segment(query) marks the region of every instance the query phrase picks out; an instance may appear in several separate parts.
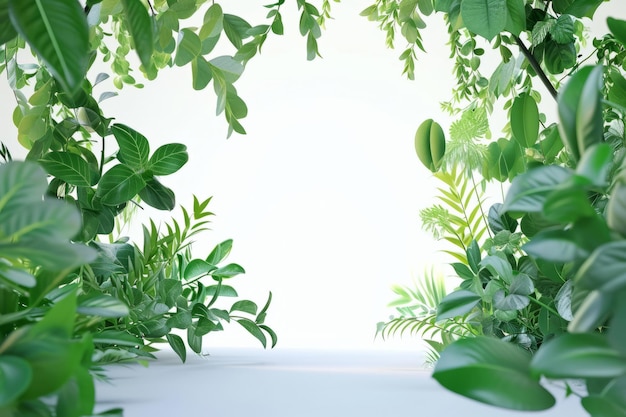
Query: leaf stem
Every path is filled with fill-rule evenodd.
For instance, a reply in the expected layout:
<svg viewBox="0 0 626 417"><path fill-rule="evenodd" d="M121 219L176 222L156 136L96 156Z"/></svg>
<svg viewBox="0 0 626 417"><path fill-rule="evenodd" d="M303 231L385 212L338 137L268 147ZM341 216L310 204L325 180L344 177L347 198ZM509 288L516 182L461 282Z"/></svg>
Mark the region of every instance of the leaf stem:
<svg viewBox="0 0 626 417"><path fill-rule="evenodd" d="M532 67L537 74L544 85L555 100L556 100L557 96L557 91L548 78L546 74L541 67L539 63L533 55L528 49L523 42L518 36L513 36L517 45L520 49L522 53L529 62Z"/></svg>
<svg viewBox="0 0 626 417"><path fill-rule="evenodd" d="M553 314L560 317L561 316L556 310L544 303L533 297L528 297L530 301L546 309Z"/></svg>

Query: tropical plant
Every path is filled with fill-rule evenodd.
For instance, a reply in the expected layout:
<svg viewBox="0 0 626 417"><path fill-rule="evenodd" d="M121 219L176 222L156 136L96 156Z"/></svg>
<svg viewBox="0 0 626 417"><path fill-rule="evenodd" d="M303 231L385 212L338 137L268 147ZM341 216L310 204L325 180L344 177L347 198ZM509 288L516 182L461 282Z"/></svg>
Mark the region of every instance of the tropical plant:
<svg viewBox="0 0 626 417"><path fill-rule="evenodd" d="M184 362L187 349L180 333L185 331L187 344L194 353L202 350L203 336L223 328L223 322L237 322L265 346L275 346L276 334L264 323L272 295L260 309L254 301L239 299L225 306L223 297L238 297L236 290L225 282L245 271L238 263L222 264L232 247L230 239L220 243L202 260L191 255L192 238L206 229L208 200L194 199L192 210L182 209L183 219L159 227L152 221L145 227L141 246L115 233L136 206L148 205L164 211L176 208L175 192L163 183L189 161L185 144L172 142L158 147L131 126L116 120L121 116L104 114L99 103L113 98L126 86L142 87L138 74L151 81L168 66L190 67L193 89L200 90L212 83L217 98L216 111L224 116L228 125L227 135L246 132L241 122L249 110L234 86L249 60L257 54L270 34L280 35L284 32L281 10L284 0L268 5L267 21L254 27L242 17L225 12L219 4L202 0L0 0L0 73L4 72L17 104L12 117L17 129L17 140L28 152L25 162L6 162L0 169L0 415L77 416L93 415L94 397L93 377L105 363L151 358L158 342L168 342ZM300 33L306 37L307 58L318 56L317 39L331 6L324 0L321 11L304 0L297 0L300 17ZM199 27L187 26L187 18L202 16ZM10 161L11 151L2 143L0 157ZM97 72L108 64L111 71Z"/></svg>
<svg viewBox="0 0 626 417"><path fill-rule="evenodd" d="M609 33L595 37L588 52L585 18L593 19L597 9L607 2L600 0L543 1L539 0L379 0L362 13L381 24L390 41L398 29L410 44L402 55L409 78L413 76L417 48L422 48L420 30L425 29L425 17L436 11L443 14L448 25L457 81L451 100L442 107L460 118L452 126L441 168L426 164L426 168L445 171L455 167L490 181L511 182L503 202L494 204L486 211L491 236L472 240L464 254L454 253L454 270L463 283L439 302L436 321L477 317L478 333L468 333L444 349L432 376L446 388L473 399L502 407L521 410L541 410L554 406L554 395L544 387L544 381L561 381L569 394L579 395L584 408L591 416L623 416L626 412L626 385L625 319L624 240L625 226L623 156L626 85L624 59L626 55L626 21L608 17ZM459 124L467 126L468 110L484 109L486 118L497 118L498 102L508 121L499 139L492 140L488 129L477 135L475 128L459 143ZM556 100L557 120L551 122L540 110L541 99L538 83ZM501 61L490 75L484 75L480 60L488 48L495 50ZM464 236L453 227L434 229L435 219L443 219L444 209L435 207L424 219L428 228ZM570 380L581 380L584 390L573 390ZM449 152L454 141L461 144L458 156ZM472 231L470 223L462 227L466 235ZM458 202L442 201L454 210ZM449 190L440 190L447 197Z"/></svg>

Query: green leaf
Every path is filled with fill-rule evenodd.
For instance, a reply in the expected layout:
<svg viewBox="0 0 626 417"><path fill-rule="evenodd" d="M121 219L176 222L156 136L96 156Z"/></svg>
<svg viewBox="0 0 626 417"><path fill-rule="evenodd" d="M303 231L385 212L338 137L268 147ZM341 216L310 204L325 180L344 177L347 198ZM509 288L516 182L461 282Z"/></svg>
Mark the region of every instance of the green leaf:
<svg viewBox="0 0 626 417"><path fill-rule="evenodd" d="M612 166L613 154L613 150L609 144L603 143L592 145L583 155L577 166L576 174L589 180L590 183L595 186L602 187L606 186L608 174Z"/></svg>
<svg viewBox="0 0 626 417"><path fill-rule="evenodd" d="M507 13L507 21L505 29L514 35L518 35L526 29L526 19L525 4L524 0L506 0Z"/></svg>
<svg viewBox="0 0 626 417"><path fill-rule="evenodd" d="M99 332L93 334L93 343L98 344L115 345L122 346L135 347L143 345L143 339L131 334L126 331L121 331L109 329L106 329Z"/></svg>
<svg viewBox="0 0 626 417"><path fill-rule="evenodd" d="M175 334L170 333L165 336L169 344L178 356L184 364L186 360L186 347L181 337Z"/></svg>
<svg viewBox="0 0 626 417"><path fill-rule="evenodd" d="M626 241L621 240L619 241L611 242L598 247L580 267L575 277L575 284L583 288L593 290L601 290L608 293L618 290L626 286Z"/></svg>
<svg viewBox="0 0 626 417"><path fill-rule="evenodd" d="M87 20L79 2L72 0L9 0L9 15L15 29L24 38L46 65L48 70L60 84L61 88L66 92L73 93L77 91L85 78L88 66L89 48L89 38Z"/></svg>
<svg viewBox="0 0 626 417"><path fill-rule="evenodd" d="M550 28L549 32L552 37L557 43L562 44L567 44L575 41L574 36L574 22L571 16L565 14L558 17L555 22Z"/></svg>
<svg viewBox="0 0 626 417"><path fill-rule="evenodd" d="M256 304L256 303L253 302L248 300L242 300L235 302L231 307L229 311L231 313L235 311L239 311L254 315L256 314L258 308Z"/></svg>
<svg viewBox="0 0 626 417"><path fill-rule="evenodd" d="M245 273L244 268L237 264L232 263L217 269L211 272L211 276L215 279L231 278L237 275Z"/></svg>
<svg viewBox="0 0 626 417"><path fill-rule="evenodd" d="M505 295L504 290L499 290L494 294L493 299L493 303L495 308L504 312L520 310L526 307L530 302L529 297L524 295L517 294L513 294Z"/></svg>
<svg viewBox="0 0 626 417"><path fill-rule="evenodd" d="M243 318L234 320L238 323L252 335L261 342L264 348L267 346L267 341L265 336L262 331L257 324L250 320Z"/></svg>
<svg viewBox="0 0 626 417"><path fill-rule="evenodd" d="M505 212L541 212L543 209L543 204L549 194L560 185L570 179L572 175L572 170L555 165L538 167L518 176L513 180L506 196L502 210Z"/></svg>
<svg viewBox="0 0 626 417"><path fill-rule="evenodd" d="M223 28L225 33L227 37L230 41L237 49L241 48L242 44L242 40L249 37L248 31L251 27L251 25L243 19L237 16L229 14L223 14Z"/></svg>
<svg viewBox="0 0 626 417"><path fill-rule="evenodd" d="M608 17L607 22L608 28L618 41L624 45L626 45L626 20L617 19L612 17Z"/></svg>
<svg viewBox="0 0 626 417"><path fill-rule="evenodd" d="M206 260L209 264L216 265L218 264L228 256L232 249L233 241L232 239L228 239L216 245L212 251L208 256Z"/></svg>
<svg viewBox="0 0 626 417"><path fill-rule="evenodd" d="M507 23L507 0L464 0L461 4L461 15L466 26L470 31L485 38L490 41L497 35L504 30Z"/></svg>
<svg viewBox="0 0 626 417"><path fill-rule="evenodd" d="M149 159L148 168L153 174L159 176L172 174L178 171L188 160L187 148L184 144L171 143L160 146Z"/></svg>
<svg viewBox="0 0 626 417"><path fill-rule="evenodd" d="M622 401L616 402L602 396L596 395L590 395L581 399L581 404L586 411L592 416L597 417L621 417L626 415L626 406Z"/></svg>
<svg viewBox="0 0 626 417"><path fill-rule="evenodd" d="M23 287L32 288L36 286L36 278L28 272L24 270L12 267L3 263L0 263L0 278L10 281L14 284Z"/></svg>
<svg viewBox="0 0 626 417"><path fill-rule="evenodd" d="M509 292L512 294L525 295L529 295L533 293L535 289L533 282L527 274L523 273L519 273L514 275L511 283L509 287Z"/></svg>
<svg viewBox="0 0 626 417"><path fill-rule="evenodd" d="M201 90L205 88L211 81L213 76L211 68L209 64L203 56L198 56L191 62L192 72L192 85L195 90Z"/></svg>
<svg viewBox="0 0 626 417"><path fill-rule="evenodd" d="M555 191L549 194L545 201L542 214L546 220L562 224L566 224L577 221L583 218L594 216L596 212L589 202L588 193L583 189L579 187L566 187Z"/></svg>
<svg viewBox="0 0 626 417"><path fill-rule="evenodd" d="M530 356L520 348L512 344L496 339L482 337L462 339L445 348L435 367L433 378L446 388L456 393L481 402L509 409L531 411L548 409L555 404L555 399L539 382L536 378L531 377L529 368Z"/></svg>
<svg viewBox="0 0 626 417"><path fill-rule="evenodd" d="M576 310L574 315L567 328L569 332L574 333L591 332L596 330L599 326L603 325L610 314L614 303L613 298L613 294L595 290L588 293L585 297ZM576 294L574 291L572 294Z"/></svg>
<svg viewBox="0 0 626 417"><path fill-rule="evenodd" d="M495 276L499 277L508 283L511 283L513 277L513 273L512 268L509 262L505 259L499 256L491 255L486 257L482 260L480 265L481 269L487 269Z"/></svg>
<svg viewBox="0 0 626 417"><path fill-rule="evenodd" d="M133 39L135 48L141 63L145 69L149 68L152 60L154 39L153 38L153 23L148 11L144 4L139 0L122 0L124 7L125 16L129 31Z"/></svg>
<svg viewBox="0 0 626 417"><path fill-rule="evenodd" d="M33 375L32 369L29 363L25 360L17 356L12 356L3 354L0 358L0 387L3 387L0 391L0 407L3 408L9 406L17 400L21 394L25 392L28 387L31 383Z"/></svg>
<svg viewBox="0 0 626 417"><path fill-rule="evenodd" d="M537 234L527 243L522 247L526 253L534 257L556 263L565 263L582 259L589 255L589 252L577 242L573 233L570 228L569 230L551 230L543 231Z"/></svg>
<svg viewBox="0 0 626 417"><path fill-rule="evenodd" d="M131 128L122 124L115 124L111 126L111 130L119 146L119 151L117 155L119 161L136 171L142 171L148 166L149 146L149 142L143 135Z"/></svg>
<svg viewBox="0 0 626 417"><path fill-rule="evenodd" d="M243 72L244 68L242 64L234 59L230 56L219 56L208 61L209 65L214 68L219 69L228 83L233 83L240 77Z"/></svg>
<svg viewBox="0 0 626 417"><path fill-rule="evenodd" d="M10 19L9 10L9 0L0 0L0 45L3 45L17 36L17 33Z"/></svg>
<svg viewBox="0 0 626 417"><path fill-rule="evenodd" d="M600 334L582 333L572 333L561 335L544 343L534 356L531 362L531 369L535 375L542 375L548 378L597 378L618 377L626 374L626 360L620 356L618 352L610 347L606 338Z"/></svg>
<svg viewBox="0 0 626 417"><path fill-rule="evenodd" d="M96 194L104 205L116 206L127 202L136 196L143 188L146 184L143 178L126 165L120 164L113 167L102 176Z"/></svg>
<svg viewBox="0 0 626 417"><path fill-rule="evenodd" d="M97 254L93 249L80 244L73 244L61 241L56 237L42 235L31 238L23 239L16 243L8 244L0 244L0 252L4 257L26 259L45 268L57 271L68 269L93 261Z"/></svg>
<svg viewBox="0 0 626 417"><path fill-rule="evenodd" d="M179 34L176 53L174 60L175 65L180 66L184 66L191 62L200 55L202 47L201 41L197 34L190 29L186 28L180 31Z"/></svg>
<svg viewBox="0 0 626 417"><path fill-rule="evenodd" d="M224 297L238 297L238 293L233 287L226 285L222 285L219 289L219 296ZM214 296L218 290L218 285L210 285L205 288L207 296L210 297Z"/></svg>
<svg viewBox="0 0 626 417"><path fill-rule="evenodd" d="M139 196L144 202L153 207L160 210L166 210L170 211L174 209L175 205L175 195L173 191L167 187L163 186L154 176L146 180L146 186L139 192Z"/></svg>
<svg viewBox="0 0 626 417"><path fill-rule="evenodd" d="M489 228L496 234L502 231L508 231L512 233L517 229L518 222L509 215L501 210L503 206L501 203L495 203L490 207L488 215L488 220Z"/></svg>
<svg viewBox="0 0 626 417"><path fill-rule="evenodd" d="M473 292L465 290L458 290L449 294L443 298L437 307L437 321L448 318L463 316L468 313L478 304L481 299L480 296Z"/></svg>
<svg viewBox="0 0 626 417"><path fill-rule="evenodd" d="M129 309L127 305L118 299L108 294L97 293L97 294L79 298L79 303L77 308L77 312L84 315L97 316L105 318L118 318L126 316L129 314Z"/></svg>
<svg viewBox="0 0 626 417"><path fill-rule="evenodd" d="M566 69L572 68L576 64L577 54L575 44L576 43L572 42L565 44L560 44L550 39L545 42L544 59L544 64L549 73L554 74L560 74Z"/></svg>
<svg viewBox="0 0 626 417"><path fill-rule="evenodd" d="M217 269L215 265L199 259L192 259L187 265L183 273L184 280L189 280L197 278L201 276L206 275L213 271Z"/></svg>
<svg viewBox="0 0 626 417"><path fill-rule="evenodd" d="M95 402L95 389L94 378L86 367L79 367L66 383L62 387L57 396L56 413L57 416L71 417L79 417L92 414Z"/></svg>
<svg viewBox="0 0 626 417"><path fill-rule="evenodd" d="M220 34L223 28L223 13L222 9L220 5L214 2L204 15L203 24L199 32L199 36L201 40L217 36Z"/></svg>
<svg viewBox="0 0 626 417"><path fill-rule="evenodd" d="M596 10L605 0L575 0L566 8L563 13L571 15L578 18L588 17L588 18L592 19L594 14Z"/></svg>
<svg viewBox="0 0 626 417"><path fill-rule="evenodd" d="M513 134L518 143L524 148L528 148L533 146L537 140L539 129L539 114L537 104L534 98L526 93L524 93L515 98L510 113L510 121Z"/></svg>
<svg viewBox="0 0 626 417"><path fill-rule="evenodd" d="M58 152L54 151L46 154L39 162L49 174L69 184L77 186L89 187L95 185L99 179L99 172L95 170L82 158L78 155L73 153L61 151Z"/></svg>

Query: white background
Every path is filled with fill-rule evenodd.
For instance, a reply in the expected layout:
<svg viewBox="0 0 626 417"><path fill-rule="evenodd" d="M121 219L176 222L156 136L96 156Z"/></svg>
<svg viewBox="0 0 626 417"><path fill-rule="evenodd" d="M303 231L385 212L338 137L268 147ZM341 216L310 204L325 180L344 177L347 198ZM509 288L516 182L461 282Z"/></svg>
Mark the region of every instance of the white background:
<svg viewBox="0 0 626 417"><path fill-rule="evenodd" d="M267 321L278 333L281 347L369 348L376 346L411 348L418 342L410 340L373 343L376 322L387 319L392 311L385 306L394 297L389 288L394 283L408 284L430 264L448 261L431 237L420 229L418 211L432 203L436 182L415 156L412 137L420 122L433 117L447 129L450 120L439 109L439 102L450 99L452 62L448 57L447 37L441 14L428 17L424 43L428 53L419 55L414 82L401 75L402 63L397 58L403 49L389 50L384 46L384 33L358 13L371 3L354 0L335 5L318 47L324 58L306 62L306 40L299 35L294 1L284 6L285 37L270 36L260 56L254 57L236 86L249 107L249 116L242 121L249 135L227 138L224 117L215 117L215 98L211 86L199 93L191 88L191 68L166 69L142 90L125 87L119 96L102 103L105 114L142 132L155 148L164 142L183 142L189 147L190 161L178 174L163 178L163 183L175 190L178 202L189 205L192 193L203 199L212 195L213 228L194 245L196 257L205 257L216 243L232 237L235 245L228 261L240 263L248 273L231 281L241 294L262 304L270 289L275 296ZM0 89L0 139L13 146L15 135L10 116L15 103L5 82ZM256 342L233 324L223 334L207 336L206 345L256 346ZM243 5L222 4L225 12L240 15L254 24L266 23L260 3L247 2ZM169 215L147 210L137 217L135 227L152 215L165 220Z"/></svg>

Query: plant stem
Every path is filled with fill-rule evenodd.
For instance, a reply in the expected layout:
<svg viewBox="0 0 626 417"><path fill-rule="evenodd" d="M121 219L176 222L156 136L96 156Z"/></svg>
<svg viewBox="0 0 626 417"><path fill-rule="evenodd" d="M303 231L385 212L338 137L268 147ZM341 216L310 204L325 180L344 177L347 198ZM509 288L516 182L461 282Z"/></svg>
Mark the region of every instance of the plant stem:
<svg viewBox="0 0 626 417"><path fill-rule="evenodd" d="M532 67L537 74L544 85L555 100L556 100L557 96L557 92L555 88L550 81L538 62L519 37L514 36L515 41L522 53L529 62Z"/></svg>
<svg viewBox="0 0 626 417"><path fill-rule="evenodd" d="M485 226L490 238L493 238L491 231L489 226L488 219L484 212L481 199L479 197L477 190L477 185L472 171L470 171L470 177L472 181L473 186L473 190L480 210L482 219L485 224Z"/></svg>
<svg viewBox="0 0 626 417"><path fill-rule="evenodd" d="M560 314L555 310L544 303L532 297L528 297L530 301L546 309L550 312L560 317Z"/></svg>

